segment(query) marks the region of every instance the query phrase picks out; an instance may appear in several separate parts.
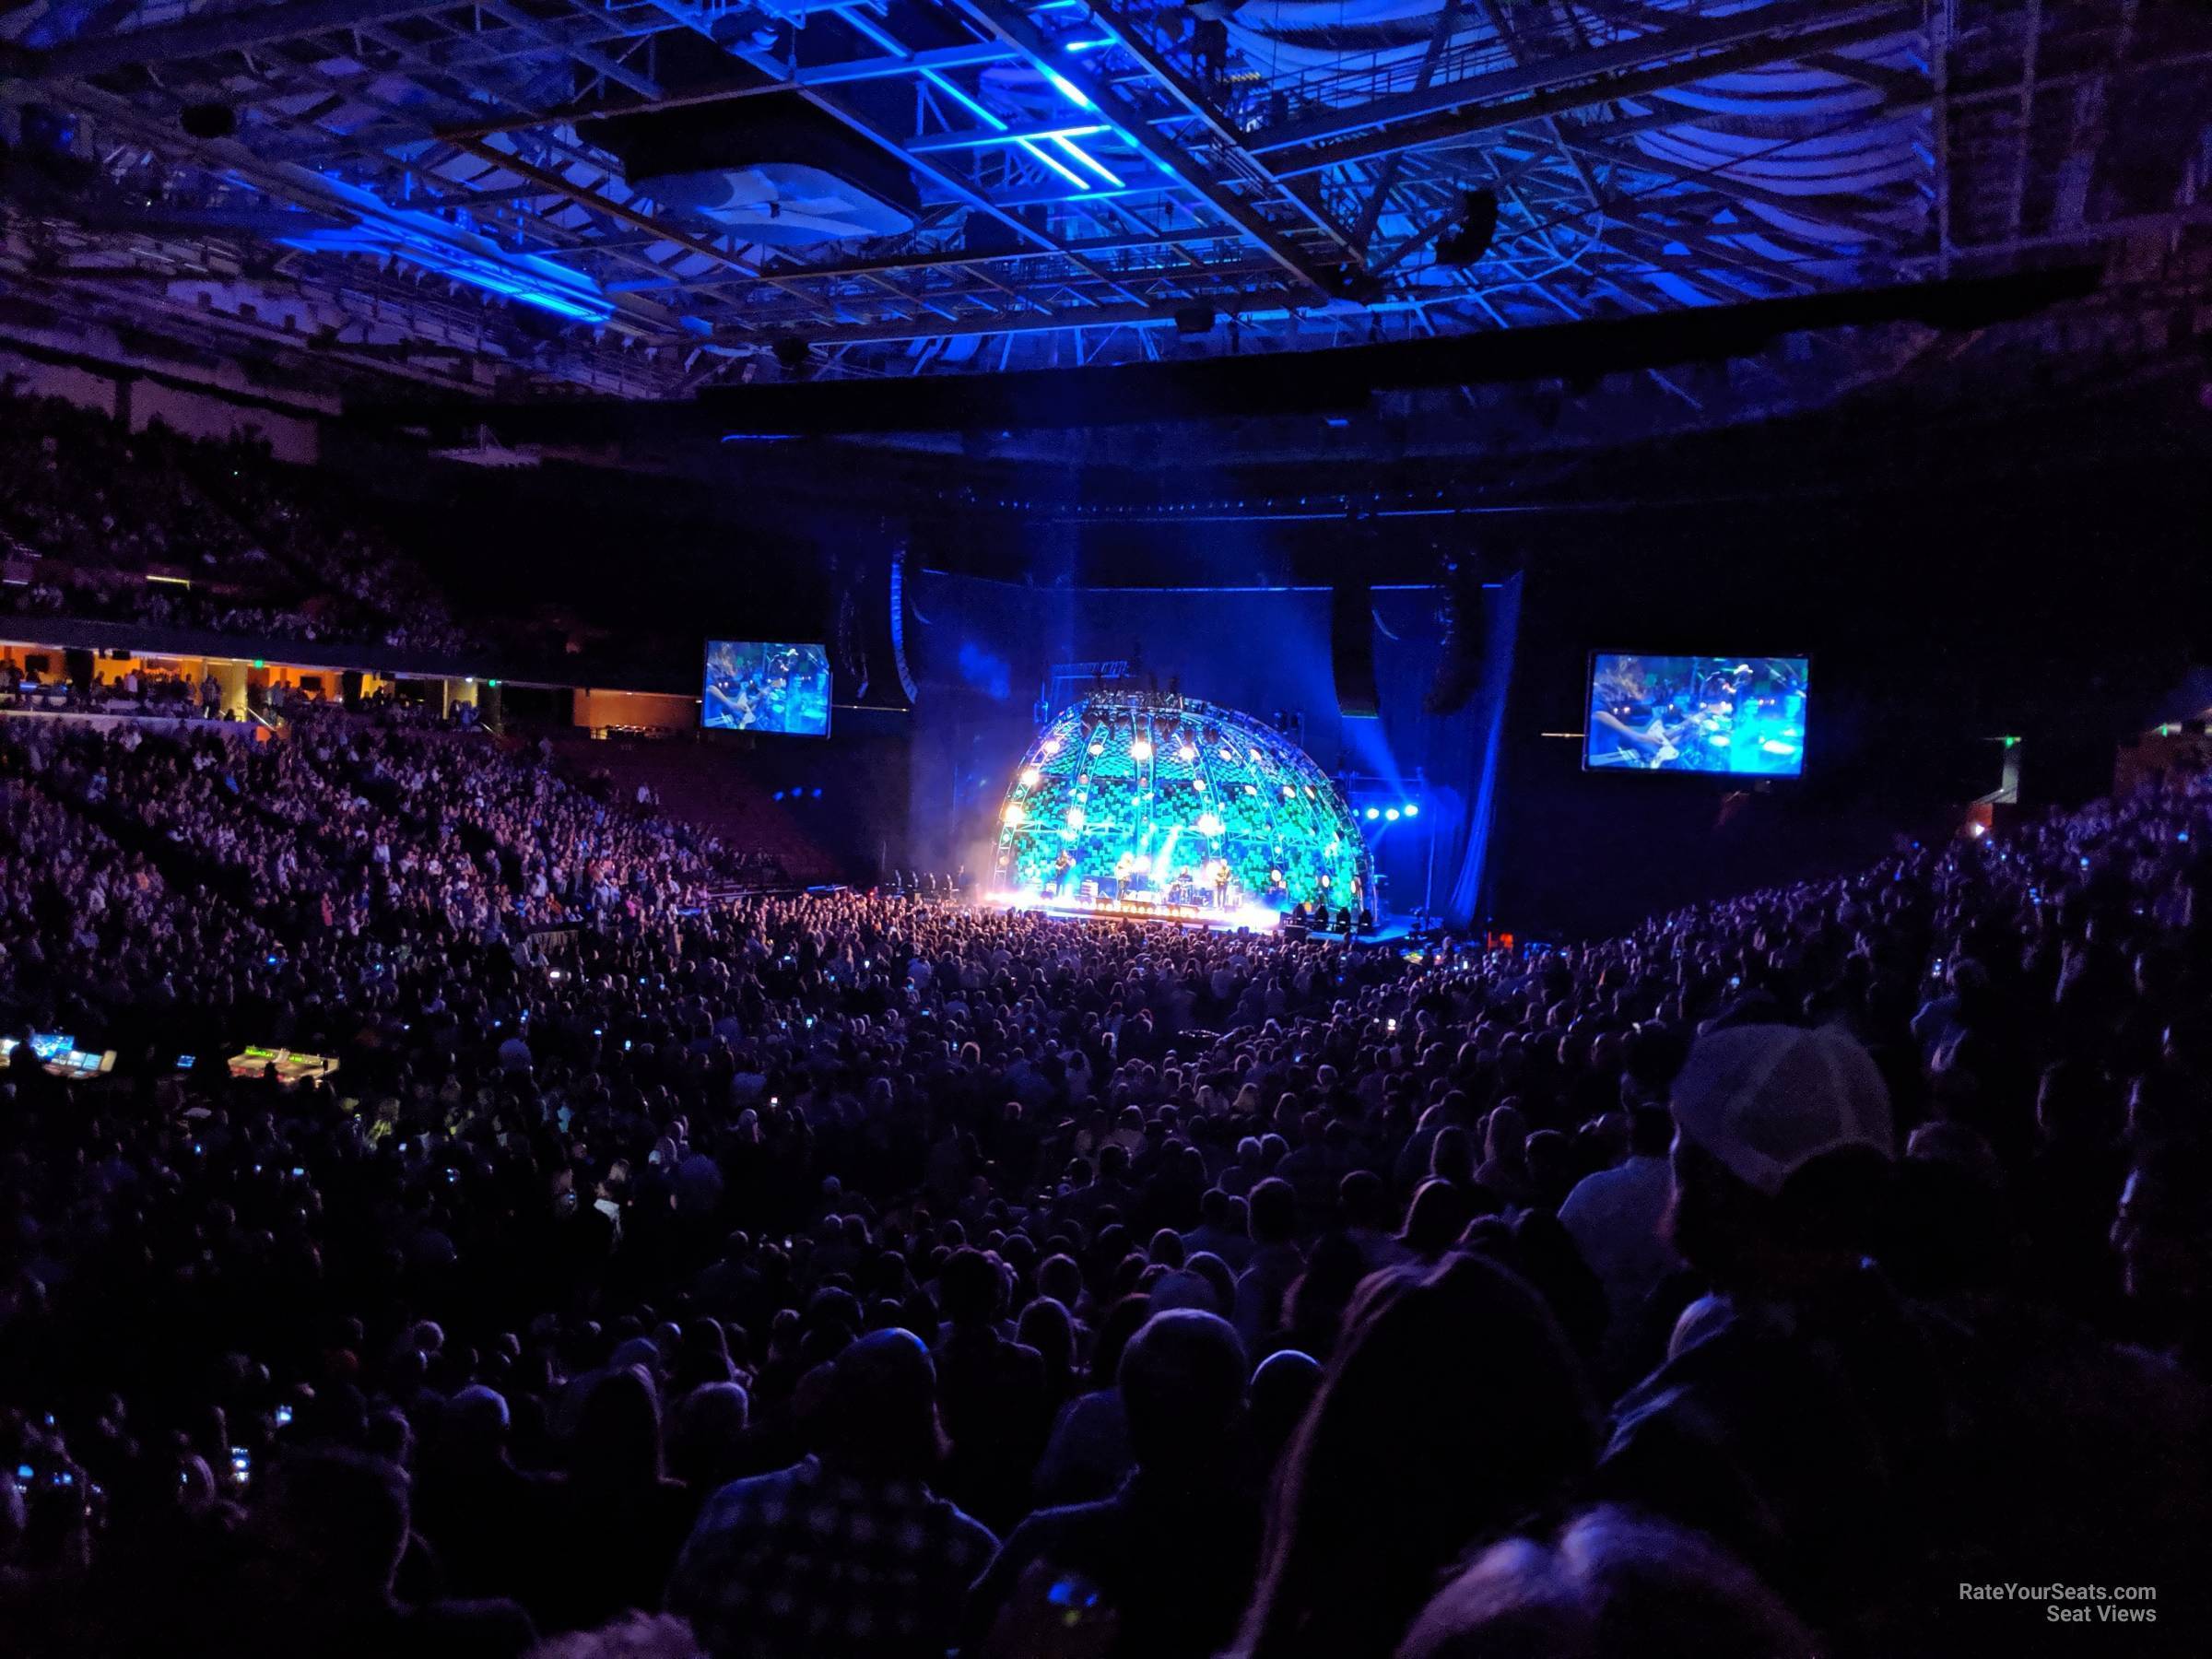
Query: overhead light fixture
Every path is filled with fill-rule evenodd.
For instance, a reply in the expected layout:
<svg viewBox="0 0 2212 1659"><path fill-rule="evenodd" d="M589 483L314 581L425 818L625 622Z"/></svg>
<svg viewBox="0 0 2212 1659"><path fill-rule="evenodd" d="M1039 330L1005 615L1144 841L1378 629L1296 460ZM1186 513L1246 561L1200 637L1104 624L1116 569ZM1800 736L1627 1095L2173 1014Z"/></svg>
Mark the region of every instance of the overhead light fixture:
<svg viewBox="0 0 2212 1659"><path fill-rule="evenodd" d="M365 254L406 261L436 275L577 322L601 326L614 314L615 303L592 278L544 256L512 253L487 238L426 213L387 206L377 194L335 176L281 162L272 167L288 192L310 210L293 215L300 229L274 236L279 245L312 253Z"/></svg>
<svg viewBox="0 0 2212 1659"><path fill-rule="evenodd" d="M1210 333L1217 324L1218 314L1209 305L1192 305L1178 308L1173 315L1177 333L1185 335L1201 335Z"/></svg>
<svg viewBox="0 0 2212 1659"><path fill-rule="evenodd" d="M1088 95L1065 76L1047 65L1038 65L1039 71L1051 86L1076 107L1088 111L1096 109L1097 105Z"/></svg>
<svg viewBox="0 0 2212 1659"><path fill-rule="evenodd" d="M1435 246L1438 264L1467 266L1476 263L1488 251L1495 238L1500 219L1500 201L1495 192L1486 187L1465 193L1458 222L1440 237Z"/></svg>

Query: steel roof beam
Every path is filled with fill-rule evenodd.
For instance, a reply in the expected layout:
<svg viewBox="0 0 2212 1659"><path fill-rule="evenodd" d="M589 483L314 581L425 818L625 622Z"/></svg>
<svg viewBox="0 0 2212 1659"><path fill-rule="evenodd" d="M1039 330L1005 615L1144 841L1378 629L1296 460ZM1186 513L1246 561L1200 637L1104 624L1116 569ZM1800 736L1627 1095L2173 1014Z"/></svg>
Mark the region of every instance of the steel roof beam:
<svg viewBox="0 0 2212 1659"><path fill-rule="evenodd" d="M565 41L549 26L505 0L477 0L484 8L506 23L537 40L551 50L647 99L660 96L663 89L656 82L591 45Z"/></svg>
<svg viewBox="0 0 2212 1659"><path fill-rule="evenodd" d="M655 239L729 267L751 278L781 288L813 306L819 303L774 276L760 272L739 255L698 238L629 204L615 201L551 171L536 167L510 153L483 143L465 141L459 146L473 155L543 187L548 193L567 197L591 212L603 214L648 232Z"/></svg>
<svg viewBox="0 0 2212 1659"><path fill-rule="evenodd" d="M1248 147L1245 134L1216 109L1210 100L1145 34L1122 16L1108 0L1088 0L1089 19L1139 63L1160 88L1259 179L1277 183L1263 162ZM1350 257L1358 258L1366 240L1345 230L1301 193L1277 183L1283 196ZM1447 0L1444 9L1448 14L1457 4L1457 0Z"/></svg>
<svg viewBox="0 0 2212 1659"><path fill-rule="evenodd" d="M1640 99L1697 80L1797 59L1809 38L1832 47L1877 39L1899 31L1894 6L1790 41L1756 41L1693 60L1671 62L1595 81L1580 78L1573 84L1400 124L1394 122L1334 142L1307 145L1270 166L1277 178L1288 178L1361 159L1442 144L1467 142L1532 120L1567 114L1627 99ZM1642 125L1677 124L1689 118L1677 111L1654 118L1634 118ZM1868 119L1890 110L1878 106L1857 113ZM1505 76L1477 77L1493 83Z"/></svg>
<svg viewBox="0 0 2212 1659"><path fill-rule="evenodd" d="M1351 248L1364 262L1399 171L1401 152L1394 152L1382 159L1351 234ZM1458 23L1460 0L1444 0L1417 74L1415 92L1425 92L1432 85L1435 70ZM1486 3L1486 14L1501 40L1505 38L1503 29Z"/></svg>
<svg viewBox="0 0 2212 1659"><path fill-rule="evenodd" d="M36 55L39 78L82 77L135 65L146 65L217 55L329 32L340 32L453 8L453 0L287 0L286 4L269 5L76 41Z"/></svg>
<svg viewBox="0 0 2212 1659"><path fill-rule="evenodd" d="M1700 261L1731 269L1802 292L1815 291L1818 286L1813 279L1747 249L1730 247L1716 239L1720 233L1655 222L1645 218L1616 214L1612 223L1660 250L1652 258L1663 258L1665 246L1677 243L1687 249L1692 261ZM1672 271L1674 267L1660 263L1653 268Z"/></svg>
<svg viewBox="0 0 2212 1659"><path fill-rule="evenodd" d="M790 70L766 53L724 47L734 62L754 66L754 76L646 98L573 102L546 112L543 121L559 123L661 112L768 95L986 65L1008 61L1019 55L1011 48L994 41L916 51L903 57L887 53ZM439 126L435 135L447 138L477 137L540 124L538 119L506 118Z"/></svg>
<svg viewBox="0 0 2212 1659"><path fill-rule="evenodd" d="M2036 77L2042 25L2041 0L2028 0L2024 19L2023 64L2019 92L2019 103L2015 124L2017 146L2014 170L2006 202L2006 239L2018 239L2021 232L2033 150L2033 123Z"/></svg>
<svg viewBox="0 0 2212 1659"><path fill-rule="evenodd" d="M1630 40L1454 80L1422 90L1382 98L1342 111L1294 120L1248 137L1246 146L1257 153L1320 144L1380 126L1482 103L1518 99L1648 66L1655 62L1747 44L1761 45L1769 60L1793 57L1792 35L1871 22L1882 25L1878 32L1900 32L1919 26L1921 8L1887 0L1851 5L1844 0L1780 0L1778 4L1744 9L1718 18L1698 18ZM1712 72L1691 63L1672 64L1688 80Z"/></svg>
<svg viewBox="0 0 2212 1659"><path fill-rule="evenodd" d="M812 343L818 345L912 341L945 337L1063 332L1110 325L1159 324L1172 321L1172 312L1156 304L1133 302L1113 306L1089 306L1065 312L1041 310L997 317L965 319L951 323L855 324L815 335Z"/></svg>
<svg viewBox="0 0 2212 1659"><path fill-rule="evenodd" d="M1868 218L1828 200L1786 194L1735 177L1722 170L1701 170L1687 164L1653 158L1640 150L1618 147L1603 142L1603 127L1564 140L1567 147L1596 159L1676 181L1706 186L1741 201L1756 201L1807 220L1833 225L1877 244L1892 244L1900 235L1898 229Z"/></svg>
<svg viewBox="0 0 2212 1659"><path fill-rule="evenodd" d="M1225 312L1240 312L1249 307L1277 308L1294 302L1298 295L1287 288L1225 292L1219 284L1274 274L1276 269L1254 253L1249 265L1218 269L1212 283L1186 280L1197 275L1176 267L1164 268L1131 284L1155 311L1197 298L1208 300ZM942 308L954 305L986 306L1005 298L998 290L969 288L947 288L896 293L897 300L910 309L910 315L886 314L871 322L843 324L828 331L827 339L848 340L877 337L875 330L902 326L912 320L911 308L933 309L949 320L978 324L983 332L1000 332L1004 318L959 316ZM806 319L789 312L762 312L759 320L763 331L810 326ZM1108 308L1097 307L1063 313L1064 325L1090 327L1102 319ZM925 336L946 331L929 328L924 321L919 332ZM1079 297L1084 290L1071 286L1065 290L1069 298Z"/></svg>
<svg viewBox="0 0 2212 1659"><path fill-rule="evenodd" d="M930 159L908 152L900 139L885 132L826 94L830 82L786 82L810 103L905 163L912 171L932 181L961 203L988 214L1023 239L1045 252L1072 259L1086 273L1112 288L1117 281L1111 273L1065 253L1060 243L1048 233L995 204L957 174L946 171ZM724 53L772 77L782 79L786 68L769 53L724 41L715 42ZM648 0L655 8L711 41L714 39L697 9L683 0ZM893 41L903 54L873 61L884 74L927 71L935 66L929 53L912 52ZM1006 54L1002 47L990 61L998 61Z"/></svg>
<svg viewBox="0 0 2212 1659"><path fill-rule="evenodd" d="M1070 241L1056 252L1030 248L982 253L956 249L943 249L815 266L791 265L773 267L771 275L793 281L847 278L916 270L948 269L1028 262L1040 263L1157 247L1181 247L1216 243L1242 246L1242 238L1232 229L1223 227L1111 235ZM692 278L671 278L667 286L687 290L732 287L755 278L705 275ZM618 290L627 285L618 282L607 286Z"/></svg>
<svg viewBox="0 0 2212 1659"><path fill-rule="evenodd" d="M1212 179L1202 161L1180 144L1154 131L1117 88L1087 73L1077 59L1062 57L1056 62L1052 47L1028 18L996 0L953 0L959 8L1030 61L1049 82L1073 90L1115 122L1124 138L1156 168L1188 187L1239 229L1283 269L1317 292L1330 296L1340 290L1335 274L1312 260L1249 204Z"/></svg>

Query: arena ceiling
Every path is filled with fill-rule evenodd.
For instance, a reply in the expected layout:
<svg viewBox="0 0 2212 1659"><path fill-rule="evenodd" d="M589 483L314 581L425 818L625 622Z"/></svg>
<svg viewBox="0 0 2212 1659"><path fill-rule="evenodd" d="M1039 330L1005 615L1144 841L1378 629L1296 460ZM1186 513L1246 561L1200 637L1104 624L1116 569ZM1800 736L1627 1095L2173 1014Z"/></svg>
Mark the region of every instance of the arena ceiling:
<svg viewBox="0 0 2212 1659"><path fill-rule="evenodd" d="M5 292L16 305L347 378L400 377L508 398L550 391L665 398L747 381L921 375L1274 351L1656 313L2098 257L2211 221L2212 27L2203 8L2133 0L39 0L6 12Z"/></svg>

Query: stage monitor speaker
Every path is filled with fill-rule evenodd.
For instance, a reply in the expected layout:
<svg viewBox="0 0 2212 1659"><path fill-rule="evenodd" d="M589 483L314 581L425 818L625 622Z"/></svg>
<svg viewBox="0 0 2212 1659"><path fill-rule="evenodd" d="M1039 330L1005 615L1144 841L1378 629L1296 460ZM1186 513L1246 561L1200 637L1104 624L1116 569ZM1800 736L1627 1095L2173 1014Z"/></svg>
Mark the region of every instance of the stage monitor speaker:
<svg viewBox="0 0 2212 1659"><path fill-rule="evenodd" d="M1372 718L1379 715L1379 696L1375 678L1371 590L1363 585L1338 585L1333 592L1331 635L1333 674L1340 712L1346 717Z"/></svg>

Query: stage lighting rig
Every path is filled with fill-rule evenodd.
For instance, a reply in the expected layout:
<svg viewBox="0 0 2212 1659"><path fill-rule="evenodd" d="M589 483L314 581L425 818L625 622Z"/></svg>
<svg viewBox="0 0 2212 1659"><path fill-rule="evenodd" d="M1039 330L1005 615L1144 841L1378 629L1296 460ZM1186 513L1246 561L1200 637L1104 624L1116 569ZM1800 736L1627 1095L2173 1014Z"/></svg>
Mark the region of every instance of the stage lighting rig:
<svg viewBox="0 0 2212 1659"><path fill-rule="evenodd" d="M1464 266L1479 261L1493 244L1500 220L1500 201L1495 192L1486 187L1465 193L1457 224L1441 235L1435 245L1438 264Z"/></svg>

